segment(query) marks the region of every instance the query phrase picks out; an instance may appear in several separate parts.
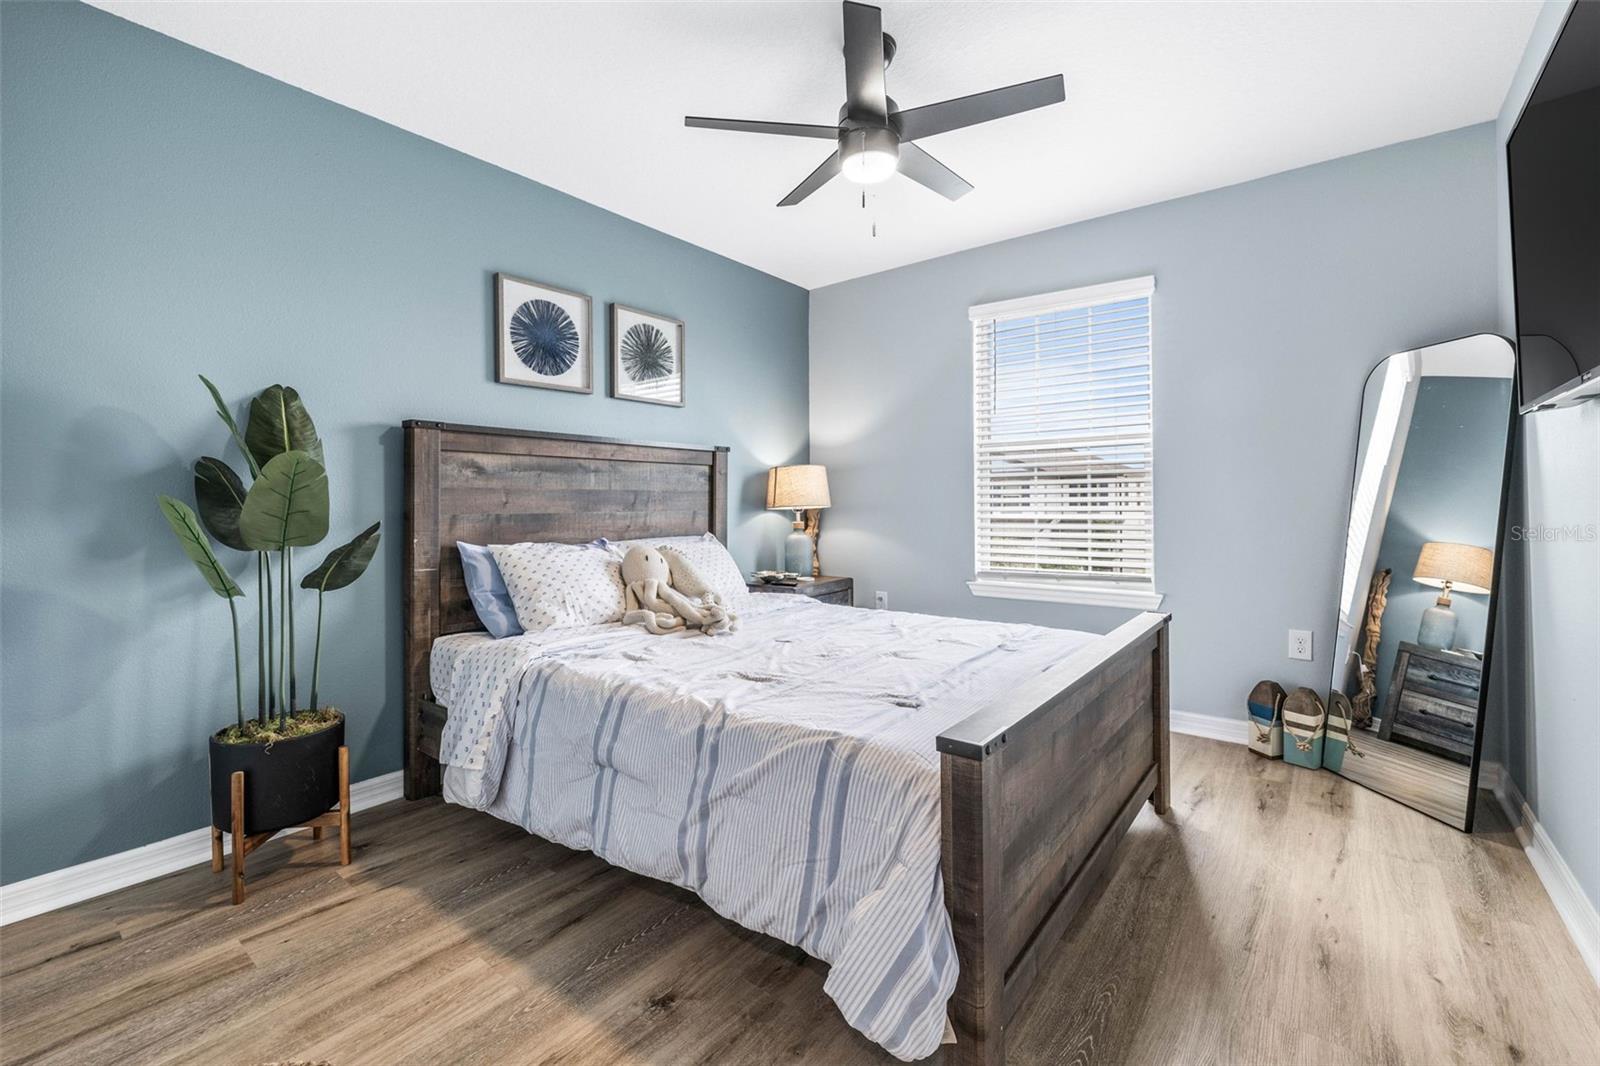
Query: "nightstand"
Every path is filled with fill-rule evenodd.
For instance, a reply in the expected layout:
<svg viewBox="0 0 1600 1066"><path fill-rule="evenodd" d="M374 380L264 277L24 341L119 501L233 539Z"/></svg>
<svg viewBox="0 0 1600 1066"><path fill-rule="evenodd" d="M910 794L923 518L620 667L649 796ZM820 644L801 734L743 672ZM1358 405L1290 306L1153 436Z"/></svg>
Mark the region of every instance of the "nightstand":
<svg viewBox="0 0 1600 1066"><path fill-rule="evenodd" d="M802 595L826 603L853 607L853 579L848 577L821 576L809 581L803 581L794 586L764 583L756 581L746 582L750 592Z"/></svg>
<svg viewBox="0 0 1600 1066"><path fill-rule="evenodd" d="M1478 719L1482 659L1462 653L1424 648L1412 642L1400 642L1379 734L1382 739L1395 741L1466 765L1471 762Z"/></svg>

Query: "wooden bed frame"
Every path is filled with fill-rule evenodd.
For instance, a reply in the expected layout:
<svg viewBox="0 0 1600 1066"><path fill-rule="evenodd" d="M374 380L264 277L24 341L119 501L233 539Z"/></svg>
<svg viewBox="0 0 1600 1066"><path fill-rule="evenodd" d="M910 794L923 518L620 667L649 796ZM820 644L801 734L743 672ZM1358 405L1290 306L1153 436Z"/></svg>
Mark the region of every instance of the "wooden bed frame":
<svg viewBox="0 0 1600 1066"><path fill-rule="evenodd" d="M1146 800L1165 815L1169 796L1168 615L1142 614L995 701L937 738L942 777L943 877L961 971L949 1008L958 1043L943 1050L946 1064L1003 1064L1005 1029L1072 918L1106 872L1117 845ZM726 542L727 448L656 444L412 420L405 423L406 540L405 559L405 795L412 800L440 792L439 740L447 712L430 690L430 648L438 636L481 629L467 595L455 543L584 542L603 535L618 539L712 532Z"/></svg>

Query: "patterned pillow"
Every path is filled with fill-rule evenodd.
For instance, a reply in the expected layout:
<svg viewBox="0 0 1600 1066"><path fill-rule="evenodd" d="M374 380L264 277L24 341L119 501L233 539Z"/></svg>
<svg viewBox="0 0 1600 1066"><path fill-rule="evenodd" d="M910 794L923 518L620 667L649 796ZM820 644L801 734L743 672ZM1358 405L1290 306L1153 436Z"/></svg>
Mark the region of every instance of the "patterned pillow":
<svg viewBox="0 0 1600 1066"><path fill-rule="evenodd" d="M619 621L624 613L624 594L619 565L611 554L586 544L523 543L512 545L489 546L508 590L520 625L528 633Z"/></svg>
<svg viewBox="0 0 1600 1066"><path fill-rule="evenodd" d="M623 552L636 545L655 548L670 547L682 554L707 585L719 595L726 606L737 609L744 607L751 597L743 574L729 552L712 533L695 536L644 538L621 542L610 542L610 546Z"/></svg>
<svg viewBox="0 0 1600 1066"><path fill-rule="evenodd" d="M511 597L490 549L486 546L457 542L467 589L477 615L489 634L496 638L518 635L524 632L517 619Z"/></svg>

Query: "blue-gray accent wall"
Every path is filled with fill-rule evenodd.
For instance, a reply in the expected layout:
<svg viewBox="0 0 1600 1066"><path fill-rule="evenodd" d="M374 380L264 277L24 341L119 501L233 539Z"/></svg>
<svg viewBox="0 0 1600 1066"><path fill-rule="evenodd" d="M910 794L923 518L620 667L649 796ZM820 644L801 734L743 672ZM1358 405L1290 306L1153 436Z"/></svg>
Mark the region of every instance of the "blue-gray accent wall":
<svg viewBox="0 0 1600 1066"><path fill-rule="evenodd" d="M811 457L829 467L833 504L823 531L828 567L853 576L862 601L881 588L899 609L1104 631L1129 616L1125 610L975 598L965 585L973 570L971 343L968 305L1152 274L1156 583L1172 616L1173 707L1180 711L1243 719L1247 692L1262 677L1326 691L1363 382L1374 365L1392 353L1495 328L1494 132L1487 123L1023 237L814 290L811 295ZM1286 630L1314 630L1315 661L1286 660Z"/></svg>
<svg viewBox="0 0 1600 1066"><path fill-rule="evenodd" d="M191 498L189 463L200 454L234 454L195 375L205 371L234 403L275 380L301 389L324 436L335 499L331 546L381 517L385 536L372 572L329 600L322 687L346 712L357 780L399 768L401 748L401 420L409 417L730 446L730 547L743 566L772 563L785 523L762 510L766 466L805 459L807 434L807 293L802 289L84 5L1 4L0 277L0 479L5 495L0 520L0 879L8 883L204 826L206 735L233 717L227 612L186 562L154 505L157 492ZM494 383L492 274L498 269L589 294L594 302L595 394L584 397ZM666 312L687 322L687 406L679 410L606 398L607 303L613 300Z"/></svg>

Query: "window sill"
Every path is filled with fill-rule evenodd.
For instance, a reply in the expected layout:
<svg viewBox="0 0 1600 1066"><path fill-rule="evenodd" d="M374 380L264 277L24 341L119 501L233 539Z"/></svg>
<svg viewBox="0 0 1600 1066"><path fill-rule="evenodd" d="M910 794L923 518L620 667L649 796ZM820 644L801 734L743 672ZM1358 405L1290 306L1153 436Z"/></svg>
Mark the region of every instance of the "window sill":
<svg viewBox="0 0 1600 1066"><path fill-rule="evenodd" d="M983 597L1095 606L1104 606L1153 611L1162 603L1164 595L1151 589L1138 589L1110 583L1082 583L985 578L979 578L967 582L972 594Z"/></svg>

